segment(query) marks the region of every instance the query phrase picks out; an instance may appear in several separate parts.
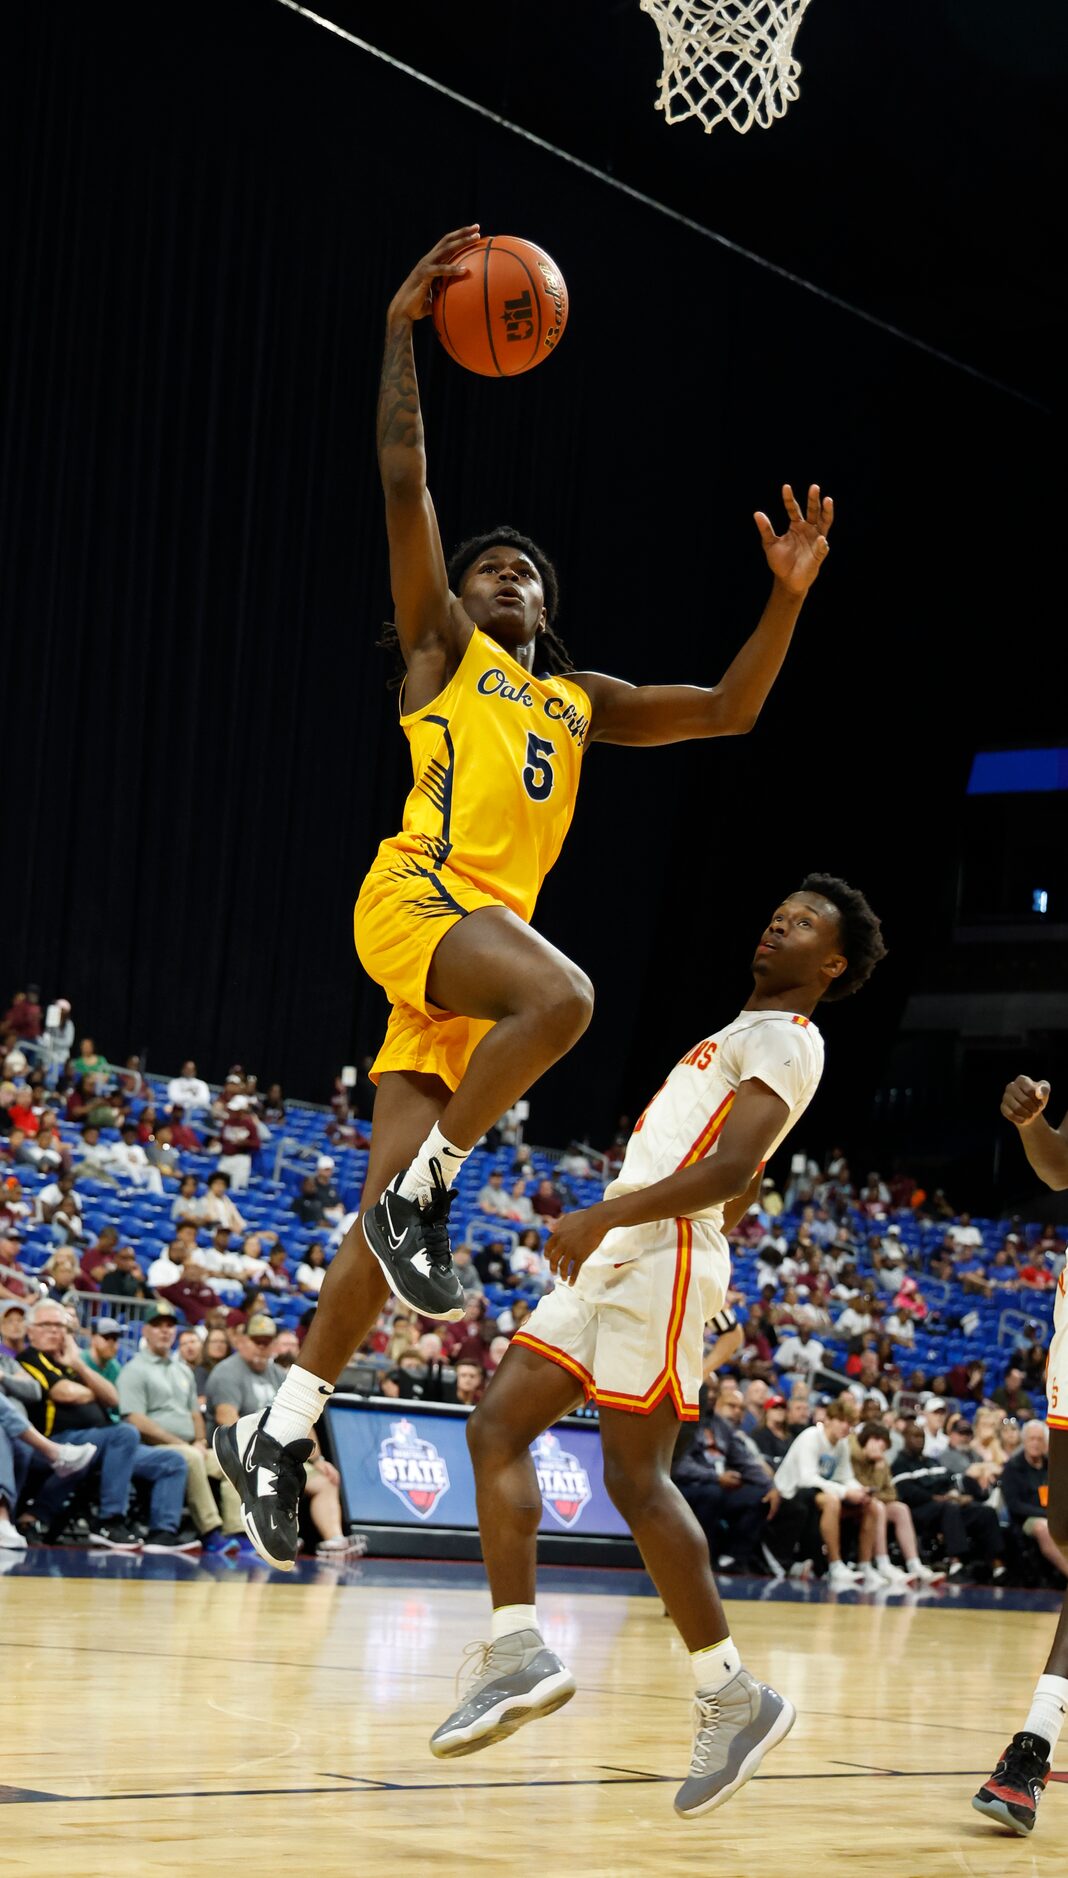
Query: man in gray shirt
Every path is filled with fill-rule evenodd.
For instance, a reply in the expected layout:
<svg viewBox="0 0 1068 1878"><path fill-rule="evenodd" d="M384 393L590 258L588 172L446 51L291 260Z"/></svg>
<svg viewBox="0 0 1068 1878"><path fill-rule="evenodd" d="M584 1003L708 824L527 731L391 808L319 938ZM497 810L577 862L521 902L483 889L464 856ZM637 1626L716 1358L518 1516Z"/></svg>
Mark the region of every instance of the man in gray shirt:
<svg viewBox="0 0 1068 1878"><path fill-rule="evenodd" d="M255 1313L249 1320L246 1330L235 1334L235 1354L217 1364L208 1377L206 1391L207 1412L212 1426L229 1426L242 1415L261 1411L270 1405L285 1378L285 1371L268 1355L278 1334L275 1320L264 1313Z"/></svg>
<svg viewBox="0 0 1068 1878"><path fill-rule="evenodd" d="M240 1498L222 1472L218 1459L207 1443L204 1418L199 1408L195 1378L187 1365L174 1359L173 1350L177 1335L177 1319L171 1307L162 1304L143 1326L144 1347L121 1369L117 1383L119 1412L136 1430L147 1447L176 1447L186 1459L188 1472L186 1499L206 1552L221 1552L233 1549L235 1540L243 1535ZM221 1517L209 1482L220 1481Z"/></svg>

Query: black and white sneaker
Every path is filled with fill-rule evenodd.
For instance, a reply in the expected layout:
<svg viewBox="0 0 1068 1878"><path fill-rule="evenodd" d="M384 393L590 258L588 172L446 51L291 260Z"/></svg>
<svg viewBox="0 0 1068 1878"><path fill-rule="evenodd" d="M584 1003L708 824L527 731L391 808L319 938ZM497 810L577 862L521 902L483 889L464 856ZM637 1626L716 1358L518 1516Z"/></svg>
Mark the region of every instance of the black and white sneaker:
<svg viewBox="0 0 1068 1878"><path fill-rule="evenodd" d="M458 1322L464 1315L467 1300L452 1262L447 1216L456 1194L446 1189L434 1163L435 1191L425 1207L401 1197L392 1184L363 1218L364 1237L379 1263L394 1295L408 1308L425 1317Z"/></svg>
<svg viewBox="0 0 1068 1878"><path fill-rule="evenodd" d="M229 1426L216 1428L212 1446L223 1470L242 1500L242 1521L249 1540L263 1559L278 1570L292 1570L299 1550L299 1501L305 1485L305 1465L313 1453L313 1442L306 1439L283 1445L264 1431L269 1408L259 1413L245 1415Z"/></svg>
<svg viewBox="0 0 1068 1878"><path fill-rule="evenodd" d="M146 1554L183 1555L188 1556L201 1552L201 1543L199 1537L187 1538L179 1533L164 1529L151 1529L144 1541L142 1549Z"/></svg>
<svg viewBox="0 0 1068 1878"><path fill-rule="evenodd" d="M141 1550L141 1542L124 1521L118 1518L98 1521L93 1524L89 1533L89 1543L91 1547L122 1552L137 1552Z"/></svg>

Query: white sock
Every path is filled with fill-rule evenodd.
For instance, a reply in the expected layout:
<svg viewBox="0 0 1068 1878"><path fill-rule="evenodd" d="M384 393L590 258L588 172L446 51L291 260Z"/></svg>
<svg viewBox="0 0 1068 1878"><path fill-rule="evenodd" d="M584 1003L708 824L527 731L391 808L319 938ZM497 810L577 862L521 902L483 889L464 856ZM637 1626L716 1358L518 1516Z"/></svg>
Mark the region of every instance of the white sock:
<svg viewBox="0 0 1068 1878"><path fill-rule="evenodd" d="M283 1445L308 1438L315 1423L334 1391L334 1386L297 1365L292 1365L269 1410L264 1430Z"/></svg>
<svg viewBox="0 0 1068 1878"><path fill-rule="evenodd" d="M730 1635L720 1642L689 1655L697 1694L714 1694L727 1684L738 1672L741 1667L741 1659Z"/></svg>
<svg viewBox="0 0 1068 1878"><path fill-rule="evenodd" d="M435 1124L407 1170L394 1183L395 1189L401 1197L425 1207L436 1189L431 1164L436 1162L444 1187L450 1188L471 1151L457 1147L446 1139Z"/></svg>
<svg viewBox="0 0 1068 1878"><path fill-rule="evenodd" d="M921 1568L921 1560L917 1556L906 1560L906 1569L910 1576L918 1574Z"/></svg>
<svg viewBox="0 0 1068 1878"><path fill-rule="evenodd" d="M1068 1678L1043 1673L1038 1680L1031 1708L1022 1731L1037 1734L1048 1742L1051 1760L1068 1712Z"/></svg>
<svg viewBox="0 0 1068 1878"><path fill-rule="evenodd" d="M891 1562L888 1554L876 1555L875 1562L877 1569L881 1571L885 1568L890 1567Z"/></svg>
<svg viewBox="0 0 1068 1878"><path fill-rule="evenodd" d="M540 1634L535 1604L514 1604L493 1608L491 1638L494 1643L518 1631L533 1630Z"/></svg>

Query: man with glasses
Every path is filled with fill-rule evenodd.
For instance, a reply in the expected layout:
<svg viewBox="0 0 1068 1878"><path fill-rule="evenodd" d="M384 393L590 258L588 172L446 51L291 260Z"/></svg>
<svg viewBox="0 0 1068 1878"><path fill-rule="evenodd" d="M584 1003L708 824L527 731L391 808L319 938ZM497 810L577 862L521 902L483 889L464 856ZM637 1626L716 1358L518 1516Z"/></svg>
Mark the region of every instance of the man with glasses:
<svg viewBox="0 0 1068 1878"><path fill-rule="evenodd" d="M162 1553L195 1549L180 1541L179 1530L186 1485L186 1464L180 1453L144 1449L134 1428L110 1419L118 1403L116 1386L84 1360L71 1332L66 1312L56 1301L45 1299L30 1312L28 1343L20 1358L23 1369L39 1384L42 1399L27 1410L38 1431L72 1445L90 1444L99 1452L98 1511L91 1524L90 1545L113 1551L134 1552L143 1548L127 1522L131 1483L136 1476L151 1483L150 1528L143 1550ZM45 1543L59 1525L72 1491L66 1482L53 1477L35 1497L33 1537Z"/></svg>

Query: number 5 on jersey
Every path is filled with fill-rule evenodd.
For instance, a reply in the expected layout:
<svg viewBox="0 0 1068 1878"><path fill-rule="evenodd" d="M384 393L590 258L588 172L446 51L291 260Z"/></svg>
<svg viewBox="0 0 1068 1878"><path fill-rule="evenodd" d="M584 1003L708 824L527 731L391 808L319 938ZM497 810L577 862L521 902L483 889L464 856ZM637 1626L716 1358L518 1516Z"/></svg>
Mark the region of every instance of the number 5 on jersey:
<svg viewBox="0 0 1068 1878"><path fill-rule="evenodd" d="M522 773L522 780L528 794L534 801L545 801L553 789L554 777L551 760L555 753L554 743L531 732L527 736L526 763Z"/></svg>

